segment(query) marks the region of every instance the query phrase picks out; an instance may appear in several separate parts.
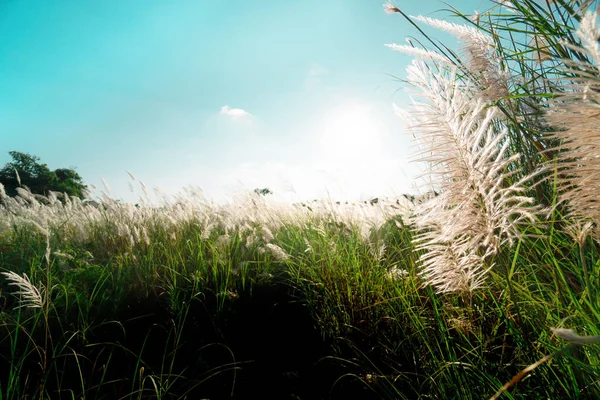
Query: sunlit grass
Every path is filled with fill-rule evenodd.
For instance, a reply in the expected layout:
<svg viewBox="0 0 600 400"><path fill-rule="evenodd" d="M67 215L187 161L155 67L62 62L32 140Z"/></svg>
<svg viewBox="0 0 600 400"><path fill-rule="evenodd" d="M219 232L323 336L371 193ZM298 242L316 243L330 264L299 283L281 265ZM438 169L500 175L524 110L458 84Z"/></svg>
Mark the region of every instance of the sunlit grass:
<svg viewBox="0 0 600 400"><path fill-rule="evenodd" d="M433 398L479 399L499 395L508 398L600 398L600 350L595 343L600 332L598 224L595 199L596 116L585 112L586 143L574 146L568 136L577 131L576 119L547 117L574 113L581 102L594 109L598 62L590 35L596 30L593 6L559 0L545 3L526 0L470 16L453 11L466 25L462 27L428 19L404 17L444 29L462 39L465 49L454 52L428 36L422 39L433 47L415 50L390 45L424 60L413 65L406 82L425 99L412 116L411 132L418 136L438 194L418 206L402 198L351 204L323 201L289 206L252 192L226 204L213 204L193 190L172 200L143 198L138 206L105 198L97 203L52 193L41 197L22 189L14 199L0 191L0 267L2 271L0 329L0 399L45 398L150 399L286 397L315 398ZM403 15L401 9L388 3L386 12Z"/></svg>

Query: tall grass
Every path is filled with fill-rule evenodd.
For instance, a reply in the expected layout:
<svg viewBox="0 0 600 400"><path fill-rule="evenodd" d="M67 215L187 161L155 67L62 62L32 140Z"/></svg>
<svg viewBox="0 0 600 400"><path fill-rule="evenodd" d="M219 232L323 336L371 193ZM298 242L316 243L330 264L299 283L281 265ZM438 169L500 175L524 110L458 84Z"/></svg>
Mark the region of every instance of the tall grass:
<svg viewBox="0 0 600 400"><path fill-rule="evenodd" d="M451 9L458 23L405 15L400 7L387 3L385 11L404 17L417 27L424 23L455 35L464 47L456 51L427 35L421 38L428 48L388 45L416 56L404 83L420 100L408 114L410 131L418 138L422 159L430 164L436 195L415 205L403 197L353 204L322 201L288 206L251 192L225 204L213 204L194 191L152 203L146 193L138 206L104 198L100 201L84 201L56 193L35 196L22 187L17 197L7 197L0 186L0 265L3 275L0 299L0 399L42 398L151 399L192 398L460 398L600 398L600 353L596 343L600 330L600 310L596 287L599 282L596 142L597 23L592 2L525 0L496 6L471 16Z"/></svg>
<svg viewBox="0 0 600 400"><path fill-rule="evenodd" d="M574 239L574 245L579 247L579 262L572 271L564 267L572 263L554 262L553 267L583 278L574 298L588 302L591 309L580 312L597 313L598 300L593 291L592 276L597 276L597 264L590 274L587 254L597 252L596 241L588 241L599 222L595 214L600 193L595 184L598 169L596 165L598 137L594 123L597 102L594 97L598 76L598 16L590 2L502 2L486 12L468 16L453 10L466 23L460 24L419 16L408 16L391 4L383 5L387 13L400 14L413 24L420 22L451 33L463 44L462 52L445 51L430 36L424 36L436 49L411 49L406 46L388 45L393 49L415 55L420 59L409 68L406 83L427 101L415 104L411 115L412 132L418 135L423 151L422 160L430 163L430 172L442 190L441 196L428 202L415 213L414 226L422 232L417 240L425 251L420 261L426 283L443 292L462 292L471 295L482 287L488 274L497 271L499 277L505 279L510 297L516 296L519 288L515 283L517 257L510 248L516 243L529 245L518 252L534 253L542 243L552 237L556 224ZM584 343L571 340L561 329L553 331L573 343ZM530 278L542 288L540 273ZM579 397L579 389L572 389L568 396ZM523 196L537 187L536 197ZM593 318L585 328L596 330ZM511 386L525 375L521 372L518 379L513 378ZM512 308L509 302L501 306L506 310ZM532 244L527 235L537 238ZM526 291L522 294L532 296L533 292ZM516 307L517 316L523 309Z"/></svg>

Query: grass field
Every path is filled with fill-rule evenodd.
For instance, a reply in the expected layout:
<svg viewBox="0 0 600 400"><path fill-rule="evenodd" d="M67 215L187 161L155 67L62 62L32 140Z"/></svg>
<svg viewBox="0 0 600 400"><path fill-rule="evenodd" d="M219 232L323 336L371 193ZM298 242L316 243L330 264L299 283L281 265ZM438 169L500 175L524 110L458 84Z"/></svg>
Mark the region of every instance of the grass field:
<svg viewBox="0 0 600 400"><path fill-rule="evenodd" d="M598 17L595 2L522 0L469 16L452 9L463 25L407 15L390 2L384 6L390 17L406 18L418 27L429 25L456 36L463 46L455 51L423 33L419 40L425 47L389 45L417 57L402 83L415 97L414 108L400 113L421 149L420 159L430 165L429 177L437 194L415 203L402 198L352 204L321 201L290 206L252 192L226 204L212 204L195 191L158 203L145 199L135 206L107 198L92 202L55 194L33 195L24 188L15 199L0 193L0 399L221 399L225 398L324 399L474 399L489 398L600 399L600 309L599 304L600 174Z"/></svg>

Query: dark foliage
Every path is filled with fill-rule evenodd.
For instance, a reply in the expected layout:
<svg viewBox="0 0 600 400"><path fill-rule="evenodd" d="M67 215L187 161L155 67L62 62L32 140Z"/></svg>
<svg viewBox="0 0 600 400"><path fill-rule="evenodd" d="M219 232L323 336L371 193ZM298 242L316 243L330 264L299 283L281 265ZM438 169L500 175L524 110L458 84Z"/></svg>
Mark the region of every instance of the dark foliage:
<svg viewBox="0 0 600 400"><path fill-rule="evenodd" d="M45 164L39 162L39 157L16 151L9 152L13 161L6 164L0 171L0 182L4 187L8 196L15 196L17 193L17 188L26 186L32 193L36 194L47 195L49 191L64 193L68 195L83 198L87 187L84 183L82 178L74 169L60 168L53 171Z"/></svg>
<svg viewBox="0 0 600 400"><path fill-rule="evenodd" d="M268 195L273 194L273 192L268 188L263 188L261 189L257 188L253 190L256 194L265 196Z"/></svg>

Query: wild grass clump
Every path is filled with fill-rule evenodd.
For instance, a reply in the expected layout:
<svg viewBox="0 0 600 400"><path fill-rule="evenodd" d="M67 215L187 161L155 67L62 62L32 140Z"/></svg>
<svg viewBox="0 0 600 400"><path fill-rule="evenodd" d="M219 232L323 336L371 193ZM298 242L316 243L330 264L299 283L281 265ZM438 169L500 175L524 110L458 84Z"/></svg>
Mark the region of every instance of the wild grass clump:
<svg viewBox="0 0 600 400"><path fill-rule="evenodd" d="M269 384L275 392L289 379L286 374L297 374L328 354L325 345L339 330L333 323L317 329L320 305L307 307L307 301L314 296L301 292L318 269L331 268L330 274L344 275L344 280L329 276L326 284L345 294L339 301L367 305L359 294L351 294L356 276L345 274L352 269L363 274L372 259L383 260L385 243L377 234L386 221L404 214L408 208L406 200L382 200L375 204L339 204L320 202L304 206L276 203L256 194L245 195L228 204L212 204L195 192L156 204L130 205L106 197L100 202L61 197L51 192L47 197L33 196L25 189L17 198L6 198L0 210L3 228L0 244L4 269L3 334L1 371L5 371L11 382L2 393L3 398L19 398L25 394L36 397L82 396L86 397L141 398L196 395L232 396L240 389L242 397ZM377 264L380 281L388 267ZM327 388L338 378L327 375ZM350 325L354 320L342 317ZM355 257L356 265L347 264Z"/></svg>
<svg viewBox="0 0 600 400"><path fill-rule="evenodd" d="M462 51L455 52L424 35L434 49L387 45L418 58L408 70L406 81L411 92L425 98L425 103L415 103L410 113L398 112L402 117L409 116L409 129L417 137L422 150L420 160L430 164L429 175L442 194L418 208L412 221L419 234L415 240L423 252L418 263L426 283L440 292L453 292L460 296L467 295L469 305L485 286L495 294L504 279L510 301L496 303L506 312L514 308L518 318L527 312L513 298L526 295L528 304L544 309L546 317L526 322L534 333L544 329L544 321L552 312L537 292L550 289L548 271L539 271L539 264L548 265L539 256L543 247L554 255L552 264L555 290L569 290L571 301L588 302L583 308L576 307L585 327L595 332L597 324L590 316L597 314L598 300L593 289L599 270L589 271L590 260L596 260L597 243L587 239L594 236L598 221L595 215L597 193L595 183L598 136L595 131L593 110L597 103L593 98L598 78L598 17L591 2L564 1L546 2L524 1L520 2L502 2L488 11L468 16L453 10L465 23L460 24L419 16L406 16L399 7L384 5L386 12L401 15L413 24L424 23L452 34L462 43ZM563 397L599 396L592 377L597 374L596 361L587 357L576 377L571 369L569 380L581 379L581 369L592 372L584 386L591 392L582 395L579 383L568 388ZM542 364L538 360L516 375L497 396ZM526 276L524 282L517 278L517 273ZM515 361L523 356L514 352ZM541 360L548 361L553 356L544 356ZM553 326L546 321L546 331Z"/></svg>
<svg viewBox="0 0 600 400"><path fill-rule="evenodd" d="M453 34L462 45L455 51L426 35L419 41L430 47L388 45L417 57L404 80L415 99L412 111L402 113L421 150L420 160L429 164L430 196L413 204L404 197L351 204L323 201L288 205L253 192L221 205L206 200L199 191L190 190L174 198L151 201L146 193L136 206L109 198L83 200L51 192L42 197L20 187L17 197L7 197L0 185L0 399L34 398L357 398L600 398L600 309L596 287L600 281L596 176L598 136L594 125L598 76L597 19L592 1L526 1L500 3L486 11L467 16L453 9L457 22L405 15L400 7L386 3L385 12L402 15L417 27L423 24Z"/></svg>

